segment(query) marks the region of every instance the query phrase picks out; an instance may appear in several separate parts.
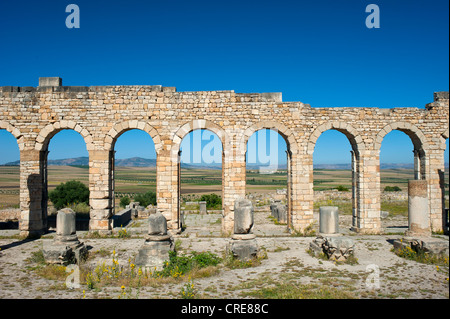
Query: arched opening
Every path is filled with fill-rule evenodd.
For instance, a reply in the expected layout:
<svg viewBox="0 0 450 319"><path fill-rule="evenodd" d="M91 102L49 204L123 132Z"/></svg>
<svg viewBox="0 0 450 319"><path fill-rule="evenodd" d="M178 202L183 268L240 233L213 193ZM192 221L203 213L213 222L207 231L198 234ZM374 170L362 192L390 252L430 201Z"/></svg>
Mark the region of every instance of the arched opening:
<svg viewBox="0 0 450 319"><path fill-rule="evenodd" d="M56 132L49 139L42 152L43 159L43 196L42 201L43 221L47 217L48 228L56 229L56 219L57 211L63 208L70 208L76 212L76 230L88 230L89 226L90 213L89 198L89 156L84 139L78 132L70 129L64 129Z"/></svg>
<svg viewBox="0 0 450 319"><path fill-rule="evenodd" d="M414 144L414 140L404 132L397 130L393 130L384 136L380 149L380 183L381 205L381 223L384 231L388 233L397 232L404 233L408 228L408 181L414 179L422 179L425 177L424 156L423 150L419 144Z"/></svg>
<svg viewBox="0 0 450 319"><path fill-rule="evenodd" d="M113 201L111 209L113 216L113 227L125 227L130 222L131 218L147 218L156 208L157 203L156 182L156 154L155 145L152 137L145 131L138 129L130 129L122 132L115 138L112 144L111 175L111 189Z"/></svg>
<svg viewBox="0 0 450 319"><path fill-rule="evenodd" d="M351 231L360 232L377 232L378 226L378 218L375 214L369 216L368 211L376 210L376 200L372 206L363 200L364 194L367 190L363 181L369 177L374 179L372 172L376 170L373 164L366 166L365 161L368 156L363 156L366 149L365 144L361 136L351 125L343 122L327 122L316 128L309 138L308 153L311 157L311 163L309 172L310 180L314 180L313 165L314 150L318 139L323 132L330 130L334 130L344 134L351 146L350 156L351 164L352 205Z"/></svg>
<svg viewBox="0 0 450 319"><path fill-rule="evenodd" d="M222 142L218 135L209 129L201 128L192 130L183 137L180 144L180 150L178 154L178 190L179 198L178 203L180 228L188 234L194 233L198 236L220 236L221 232L223 212L223 159L224 159Z"/></svg>
<svg viewBox="0 0 450 319"><path fill-rule="evenodd" d="M248 139L246 147L246 197L252 201L254 209L254 233L260 236L271 235L281 235L286 232L290 224L291 210L291 179L289 178L291 165L291 153L288 142L285 136L276 129L268 127L255 131ZM277 225L285 225L283 228Z"/></svg>
<svg viewBox="0 0 450 319"><path fill-rule="evenodd" d="M356 146L352 146L351 142L344 132L332 129L323 132L316 141L313 157L313 179L314 201L314 219L319 226L319 215L320 207L325 206L333 206L338 207L339 223L339 228L336 232L347 232L350 228L356 224L356 209L357 205L356 182L356 154L357 156Z"/></svg>
<svg viewBox="0 0 450 319"><path fill-rule="evenodd" d="M4 129L0 129L0 146L1 150L0 159L0 229L17 229L20 216L20 153L17 140L11 133Z"/></svg>

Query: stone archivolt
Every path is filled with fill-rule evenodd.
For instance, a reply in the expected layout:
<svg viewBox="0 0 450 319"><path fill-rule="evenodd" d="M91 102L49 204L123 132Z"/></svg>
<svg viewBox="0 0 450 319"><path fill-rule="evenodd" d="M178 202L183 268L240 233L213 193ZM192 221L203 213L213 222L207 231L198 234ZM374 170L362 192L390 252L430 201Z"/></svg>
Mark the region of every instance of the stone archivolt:
<svg viewBox="0 0 450 319"><path fill-rule="evenodd" d="M233 212L236 199L245 197L246 143L252 134L261 129L277 130L286 141L288 152L287 225L300 232L313 222L313 152L318 137L327 130L337 130L346 135L352 146L354 230L363 233L379 233L381 229L380 216L380 170L379 155L382 139L392 130L404 131L411 139L414 146L416 179L427 180L430 228L435 231L443 230L442 177L444 166L445 141L449 136L449 92L434 93L434 101L423 108L315 108L300 102L283 102L280 93L237 93L230 91L177 92L174 87L150 86L99 86L85 87L61 86L61 79L40 78L40 83L54 86L23 87L0 87L0 129L5 129L17 139L20 151L20 229L23 236L40 236L46 229L46 168L48 144L54 135L64 129L76 130L84 139L89 155L89 180L91 213L90 226L91 231L110 232L112 227L111 218L114 207L113 191L114 145L118 137L128 130L137 129L147 132L154 141L157 158L157 207L166 219L169 229L179 230L179 151L182 138L195 129L207 129L219 136L223 147L222 180L223 210L223 231L230 235L233 229Z"/></svg>

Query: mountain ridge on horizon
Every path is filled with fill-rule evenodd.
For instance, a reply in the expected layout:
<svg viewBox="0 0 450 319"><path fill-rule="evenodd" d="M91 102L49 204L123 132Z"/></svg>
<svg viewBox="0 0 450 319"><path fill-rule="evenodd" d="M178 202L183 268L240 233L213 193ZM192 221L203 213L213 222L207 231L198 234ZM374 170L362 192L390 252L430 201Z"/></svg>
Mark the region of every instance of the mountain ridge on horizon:
<svg viewBox="0 0 450 319"><path fill-rule="evenodd" d="M130 157L132 158L120 159L115 159L115 166L122 167L156 167L156 159L150 159L138 157ZM87 166L89 163L89 157L78 157L76 158L71 158L52 160L48 160L48 166ZM213 164L197 163L183 163L182 161L181 165L183 168L222 169L222 164L212 163ZM381 169L410 169L414 168L414 163L381 163ZM314 169L350 169L351 164L314 164ZM267 167L267 165L259 164L247 164L247 169L258 169L261 167ZM16 166L20 165L20 160L9 162L4 164L0 164L0 166ZM277 167L281 169L286 169L286 164L281 164ZM445 162L445 168L449 168L449 163Z"/></svg>

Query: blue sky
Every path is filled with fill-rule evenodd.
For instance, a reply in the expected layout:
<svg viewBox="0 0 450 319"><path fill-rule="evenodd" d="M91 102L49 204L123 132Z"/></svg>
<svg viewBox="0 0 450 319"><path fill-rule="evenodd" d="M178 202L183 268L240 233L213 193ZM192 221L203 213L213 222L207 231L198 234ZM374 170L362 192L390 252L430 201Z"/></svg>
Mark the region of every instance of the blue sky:
<svg viewBox="0 0 450 319"><path fill-rule="evenodd" d="M39 76L59 76L63 78L63 85L151 85L176 86L178 91L213 90L234 90L238 92L283 92L283 101L301 101L315 107L422 107L433 100L433 91L447 91L449 87L449 1L398 0L394 1L363 0L305 1L282 0L172 1L86 1L78 0L62 1L18 1L2 0L0 4L0 28L1 44L0 85L37 86ZM314 157L315 163L345 163L350 161L350 144L340 132L326 132L319 138ZM403 133L391 132L382 144L381 162L412 162L412 143ZM64 131L55 136L50 145L50 158L88 156L83 143L77 143L75 135ZM116 146L118 158L136 156L151 157L155 150L145 150L136 155L131 151L142 143L139 135L131 132L123 135ZM0 131L1 163L18 159L18 151L5 133ZM380 29L368 29L365 24L366 15L365 8L372 2L380 7ZM68 29L65 25L67 14L64 9L72 2L80 7L80 29ZM279 149L280 161L284 160L284 149ZM129 139L119 148L121 139Z"/></svg>

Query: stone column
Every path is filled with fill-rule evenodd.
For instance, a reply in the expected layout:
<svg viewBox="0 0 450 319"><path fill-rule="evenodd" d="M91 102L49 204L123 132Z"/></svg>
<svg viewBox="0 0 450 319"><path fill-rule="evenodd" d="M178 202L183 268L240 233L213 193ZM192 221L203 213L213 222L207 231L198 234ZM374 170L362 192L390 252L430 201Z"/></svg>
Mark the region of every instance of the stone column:
<svg viewBox="0 0 450 319"><path fill-rule="evenodd" d="M57 212L56 229L57 227L56 234L52 242L44 241L43 246L43 251L44 257L47 263L66 264L78 262L86 258L88 252L86 246L78 240L76 233L76 214L72 209L66 208Z"/></svg>
<svg viewBox="0 0 450 319"><path fill-rule="evenodd" d="M287 224L288 229L292 228L291 227L292 205L292 185L293 187L292 180L292 153L290 150L286 150L287 170L287 180L286 201L286 210L283 222Z"/></svg>
<svg viewBox="0 0 450 319"><path fill-rule="evenodd" d="M277 219L278 222L282 224L287 224L288 220L288 214L287 209L288 211L288 205L286 205L282 204L280 200L275 200L270 206L271 212L271 216L272 216Z"/></svg>
<svg viewBox="0 0 450 319"><path fill-rule="evenodd" d="M350 150L351 156L352 180L352 227L356 227L357 221L357 202L358 204L357 197L358 196L357 189L357 178L358 174L357 169L357 156L356 152L352 150L351 152Z"/></svg>
<svg viewBox="0 0 450 319"><path fill-rule="evenodd" d="M419 180L421 179L420 168L420 164L419 151L415 149L413 150L414 158L414 178L415 180Z"/></svg>
<svg viewBox="0 0 450 319"><path fill-rule="evenodd" d="M291 178L292 187L291 198L291 203L292 205L290 222L292 230L303 232L305 228L313 224L314 222L313 210L314 202L313 179L313 155L304 153L292 153Z"/></svg>
<svg viewBox="0 0 450 319"><path fill-rule="evenodd" d="M225 234L229 234L233 231L234 223L234 209L235 201L239 198L245 198L246 176L246 168L245 155L243 159L229 162L225 159L222 167L223 173L222 186L223 184L222 201L223 211L224 217L222 225L222 232Z"/></svg>
<svg viewBox="0 0 450 319"><path fill-rule="evenodd" d="M241 260L248 260L257 256L259 250L256 238L252 231L254 223L254 210L251 200L240 198L235 201L234 214L234 233L228 246L227 250L231 252L233 256Z"/></svg>
<svg viewBox="0 0 450 319"><path fill-rule="evenodd" d="M322 206L324 207L320 207L319 220L319 232L323 234L334 234L339 232L339 222L338 207L332 206Z"/></svg>
<svg viewBox="0 0 450 319"><path fill-rule="evenodd" d="M445 193L444 183L445 161L444 157L445 147L445 143L443 148L434 150L429 150L427 160L429 168L427 180L428 182L428 199L430 215L430 222L431 230L437 232L444 230L445 220L445 215L444 211L445 207Z"/></svg>
<svg viewBox="0 0 450 319"><path fill-rule="evenodd" d="M275 218L278 218L278 215L277 206L281 204L281 200L273 200L271 204L270 203L271 216Z"/></svg>
<svg viewBox="0 0 450 319"><path fill-rule="evenodd" d="M91 232L96 231L102 234L110 234L112 230L112 218L111 220L114 199L113 190L113 164L114 156L110 153L114 151L96 150L91 150L89 153L89 179L90 201L90 219L89 228Z"/></svg>
<svg viewBox="0 0 450 319"><path fill-rule="evenodd" d="M20 235L22 237L38 237L46 232L47 228L46 220L47 218L47 211L43 209L42 204L44 192L43 186L44 182L43 172L42 152L33 149L31 150L22 150L20 153L20 206L21 214L19 223Z"/></svg>
<svg viewBox="0 0 450 319"><path fill-rule="evenodd" d="M359 151L359 156L357 159L357 182L357 190L356 188L357 202L356 224L352 229L358 233L377 234L381 232L381 217L380 213L381 209L380 194L380 174L379 151L370 150Z"/></svg>
<svg viewBox="0 0 450 319"><path fill-rule="evenodd" d="M157 152L156 167L156 179L157 209L166 219L168 227L173 233L181 232L181 227L179 219L180 211L180 174L180 158L181 152L171 155L171 149L173 146L172 140L167 137L162 137L162 141L163 147Z"/></svg>
<svg viewBox="0 0 450 319"><path fill-rule="evenodd" d="M428 184L427 180L408 180L408 225L409 227L408 232L408 236L419 235L423 235L427 236L431 235L430 222L429 216L428 195Z"/></svg>
<svg viewBox="0 0 450 319"><path fill-rule="evenodd" d="M162 270L165 261L169 259L169 252L174 250L172 237L167 233L167 222L165 217L159 212L150 215L148 219L149 225L148 234L145 240L143 247L140 249L136 258L136 265L158 270Z"/></svg>
<svg viewBox="0 0 450 319"><path fill-rule="evenodd" d="M57 212L56 227L56 232L55 241L71 241L78 240L76 233L76 213L72 209L66 208L61 210Z"/></svg>

